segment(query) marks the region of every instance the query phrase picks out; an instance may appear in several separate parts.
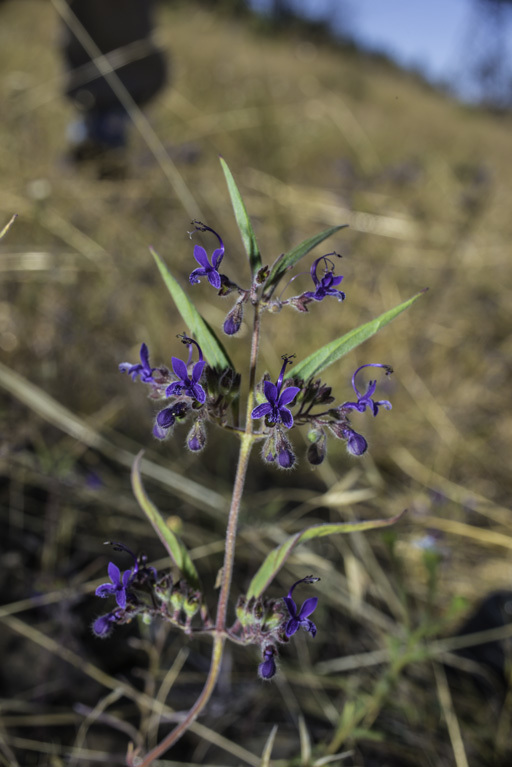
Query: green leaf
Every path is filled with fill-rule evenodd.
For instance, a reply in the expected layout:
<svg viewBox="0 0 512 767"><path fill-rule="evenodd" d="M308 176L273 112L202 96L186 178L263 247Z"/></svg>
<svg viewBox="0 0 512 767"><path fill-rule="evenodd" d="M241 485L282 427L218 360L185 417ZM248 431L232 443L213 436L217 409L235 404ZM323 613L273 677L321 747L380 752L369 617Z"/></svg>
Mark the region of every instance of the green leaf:
<svg viewBox="0 0 512 767"><path fill-rule="evenodd" d="M227 184L236 220L241 236L244 247L248 256L253 277L255 276L262 266L261 256L254 232L242 198L232 174L227 164L221 156L220 160Z"/></svg>
<svg viewBox="0 0 512 767"><path fill-rule="evenodd" d="M338 225L325 230L305 240L282 256L275 262L267 279L265 284L264 295L265 299L269 299L278 283L286 271L290 269L302 258L306 255L319 244L341 229L345 228L349 225Z"/></svg>
<svg viewBox="0 0 512 767"><path fill-rule="evenodd" d="M225 349L216 336L213 330L201 316L180 285L170 272L168 268L154 249L150 247L150 251L154 258L164 281L189 331L194 334L200 346L209 365L213 368L220 370L233 366Z"/></svg>
<svg viewBox="0 0 512 767"><path fill-rule="evenodd" d="M372 336L379 330L390 322L397 316L412 305L427 289L421 290L421 292L371 321L349 332L314 352L305 359L291 368L284 378L296 377L308 381Z"/></svg>
<svg viewBox="0 0 512 767"><path fill-rule="evenodd" d="M147 495L142 483L140 468L143 452L142 450L134 460L131 475L131 481L134 494L141 508L146 515L156 533L162 542L172 560L190 586L194 588L199 588L200 584L198 573L185 546L167 525L160 512Z"/></svg>
<svg viewBox="0 0 512 767"><path fill-rule="evenodd" d="M247 594L247 598L258 597L264 592L284 564L295 547L304 542L317 538L338 534L344 534L374 529L389 526L397 522L405 512L401 513L389 519L384 519L345 523L322 524L313 526L297 533L271 551L251 581Z"/></svg>

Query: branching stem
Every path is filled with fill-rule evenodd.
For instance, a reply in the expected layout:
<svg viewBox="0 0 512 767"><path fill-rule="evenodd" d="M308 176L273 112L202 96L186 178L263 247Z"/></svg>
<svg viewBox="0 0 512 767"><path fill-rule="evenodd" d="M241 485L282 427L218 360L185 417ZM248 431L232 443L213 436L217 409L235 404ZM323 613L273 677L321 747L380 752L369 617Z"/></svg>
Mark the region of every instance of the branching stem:
<svg viewBox="0 0 512 767"><path fill-rule="evenodd" d="M254 433L251 413L254 407L254 394L260 331L260 308L256 302L254 309L254 319L250 358L249 388L246 411L245 430L241 437L238 464L233 490L227 527L224 559L214 635L211 664L207 680L199 697L184 719L153 749L144 758L131 757L129 761L130 767L147 767L175 744L190 727L207 704L215 688L220 672L226 633L226 618L233 571L238 520L252 445L259 437Z"/></svg>

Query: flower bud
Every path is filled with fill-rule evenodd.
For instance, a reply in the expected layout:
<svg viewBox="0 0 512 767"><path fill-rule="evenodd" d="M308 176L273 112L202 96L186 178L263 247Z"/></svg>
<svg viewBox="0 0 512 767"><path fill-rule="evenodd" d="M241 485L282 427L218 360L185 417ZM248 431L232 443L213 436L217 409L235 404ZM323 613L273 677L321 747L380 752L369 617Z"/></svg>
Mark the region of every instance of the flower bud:
<svg viewBox="0 0 512 767"><path fill-rule="evenodd" d="M308 439L311 443L307 451L307 459L310 464L315 466L321 464L326 456L327 446L327 440L326 435L323 429L312 429L308 434Z"/></svg>
<svg viewBox="0 0 512 767"><path fill-rule="evenodd" d="M235 610L238 621L244 626L246 619L246 601L247 601L245 596L242 595L238 598Z"/></svg>
<svg viewBox="0 0 512 767"><path fill-rule="evenodd" d="M182 608L186 597L181 583L177 583L173 588L171 592L170 598L170 602L173 608L176 616L178 615Z"/></svg>
<svg viewBox="0 0 512 767"><path fill-rule="evenodd" d="M258 667L258 675L265 680L270 680L275 675L277 670L274 658L277 654L277 651L274 645L266 645L263 650L263 662Z"/></svg>
<svg viewBox="0 0 512 767"><path fill-rule="evenodd" d="M228 335L234 335L239 331L243 318L243 303L239 300L228 314L224 322L223 328L225 333Z"/></svg>
<svg viewBox="0 0 512 767"><path fill-rule="evenodd" d="M199 452L205 447L207 435L203 419L198 418L195 422L187 437L187 447L194 452Z"/></svg>
<svg viewBox="0 0 512 767"><path fill-rule="evenodd" d="M241 376L240 374L235 372L232 368L228 368L220 374L218 382L218 388L220 393L225 396L231 395L232 398L238 395L240 386Z"/></svg>
<svg viewBox="0 0 512 767"><path fill-rule="evenodd" d="M276 445L277 455L277 463L280 469L292 469L296 461L291 444L283 432L279 430L277 433Z"/></svg>
<svg viewBox="0 0 512 767"><path fill-rule="evenodd" d="M174 407L169 407L164 409L157 414L156 421L159 426L164 429L169 429L174 425L176 418L175 420Z"/></svg>
<svg viewBox="0 0 512 767"><path fill-rule="evenodd" d="M355 456L360 456L364 454L368 448L368 444L365 438L361 435L350 429L348 430L347 441L346 447L348 452Z"/></svg>
<svg viewBox="0 0 512 767"><path fill-rule="evenodd" d="M98 617L94 622L92 626L92 630L96 636L102 638L106 638L112 631L115 620L115 616L111 613Z"/></svg>
<svg viewBox="0 0 512 767"><path fill-rule="evenodd" d="M262 451L262 457L265 462L270 463L274 462L277 457L276 436L274 429L265 442Z"/></svg>
<svg viewBox="0 0 512 767"><path fill-rule="evenodd" d="M183 609L187 617L190 619L199 611L201 604L201 593L197 591L189 593L183 604Z"/></svg>
<svg viewBox="0 0 512 767"><path fill-rule="evenodd" d="M154 592L157 598L161 601L165 603L170 601L171 594L173 583L171 573L165 575L155 584L154 588Z"/></svg>
<svg viewBox="0 0 512 767"><path fill-rule="evenodd" d="M261 599L257 599L253 607L252 611L254 618L257 623L261 622L264 615L264 608Z"/></svg>
<svg viewBox="0 0 512 767"><path fill-rule="evenodd" d="M286 618L281 600L269 602L266 606L267 610L262 629L263 627L264 632L270 632L278 628Z"/></svg>
<svg viewBox="0 0 512 767"><path fill-rule="evenodd" d="M256 285L261 285L265 282L268 277L270 273L270 270L268 265L261 267L260 269L257 273L255 280Z"/></svg>

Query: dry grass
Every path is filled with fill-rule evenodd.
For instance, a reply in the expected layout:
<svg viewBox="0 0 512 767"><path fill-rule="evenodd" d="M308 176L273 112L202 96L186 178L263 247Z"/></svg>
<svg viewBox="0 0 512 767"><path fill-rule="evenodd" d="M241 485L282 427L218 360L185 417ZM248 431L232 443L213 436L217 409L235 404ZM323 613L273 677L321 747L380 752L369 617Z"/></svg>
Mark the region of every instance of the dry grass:
<svg viewBox="0 0 512 767"><path fill-rule="evenodd" d="M476 600L511 583L512 516L509 510L512 423L509 391L512 261L510 120L465 108L385 63L298 39L267 36L254 25L223 19L190 3L161 9L160 35L173 57L173 83L149 112L150 122L171 159L157 163L143 136L133 135L132 172L126 182L97 182L90 173L77 174L64 163L64 132L72 110L61 98L61 76L55 48L56 13L48 3L17 0L0 9L0 168L0 230L15 212L18 218L0 245L0 288L2 533L6 546L1 577L3 686L0 762L7 765L122 764L127 741L154 743L159 717L171 719L191 704L205 676L209 645L186 643L163 628L128 627L101 644L87 628L99 609L92 593L104 571L103 539L120 538L157 558L163 555L130 494L128 472L131 457L143 446L151 463L147 486L162 510L175 518L204 578L211 582L221 561L224 513L236 447L214 437L201 461L184 454L179 441L156 445L150 438L151 408L142 391L116 373L118 361L135 359L140 340L147 339L155 361L168 362L181 325L150 260L147 245L154 245L184 283L190 268L190 206L226 237L226 264L241 280L247 272L216 155L223 154L237 177L266 260L330 224L351 223L331 244L343 254L345 305L316 305L309 315L285 314L267 319L262 365L273 370L283 352L303 354L429 285L428 296L326 376L344 399L355 363L383 360L396 370L387 392L394 410L363 426L372 454L356 463L332 443L328 463L313 474L304 463L291 475L267 473L255 455L240 537L237 587L241 592L268 549L308 522L389 515L408 507L408 516L394 531L320 542L300 550L271 589L279 596L291 578L313 570L323 578L316 642L299 641L285 651L280 678L272 688L255 680L256 653L232 651L214 703L171 757L192 764L258 764L273 723L280 724L273 747L274 763L308 765L332 753L351 752L337 760L345 765L508 765L510 693L482 691L465 671L448 670L468 663L443 642ZM218 327L227 309L202 285L194 293L206 318ZM248 335L229 343L236 361L244 364ZM437 556L419 546L427 533L437 535ZM176 473L186 480L178 490Z"/></svg>

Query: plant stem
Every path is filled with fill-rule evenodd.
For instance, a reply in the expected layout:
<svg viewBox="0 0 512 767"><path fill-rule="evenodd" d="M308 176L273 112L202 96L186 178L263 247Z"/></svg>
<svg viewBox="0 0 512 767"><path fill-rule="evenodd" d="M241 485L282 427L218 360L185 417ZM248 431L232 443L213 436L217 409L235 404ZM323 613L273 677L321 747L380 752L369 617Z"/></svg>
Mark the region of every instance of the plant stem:
<svg viewBox="0 0 512 767"><path fill-rule="evenodd" d="M178 725L153 749L143 758L130 758L131 767L147 767L170 748L189 728L207 704L215 688L220 672L224 645L226 637L225 629L228 603L233 571L238 520L252 445L257 438L253 433L253 422L250 416L254 406L254 393L260 330L260 320L259 307L256 303L255 308L250 360L249 390L246 411L245 430L241 438L240 449L227 526L224 559L214 635L211 664L207 680L199 697L182 722Z"/></svg>

